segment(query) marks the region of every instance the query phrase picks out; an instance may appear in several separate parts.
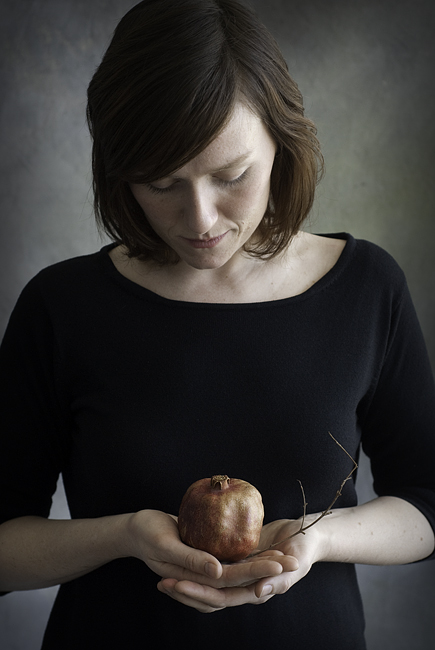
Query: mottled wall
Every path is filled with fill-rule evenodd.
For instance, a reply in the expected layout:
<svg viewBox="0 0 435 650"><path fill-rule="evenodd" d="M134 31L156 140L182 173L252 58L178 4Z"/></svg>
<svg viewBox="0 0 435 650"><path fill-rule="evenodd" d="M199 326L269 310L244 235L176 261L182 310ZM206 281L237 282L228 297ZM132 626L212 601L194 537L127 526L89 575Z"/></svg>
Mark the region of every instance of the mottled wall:
<svg viewBox="0 0 435 650"><path fill-rule="evenodd" d="M326 161L326 175L320 187L309 227L316 232L346 231L378 243L394 255L405 270L435 369L435 201L433 168L435 96L435 4L428 0L251 0L253 6L273 32L304 95L308 115L317 123ZM102 245L92 221L90 186L89 140L85 122L85 95L87 83L103 52L117 21L135 2L123 0L2 0L0 4L0 126L1 130L0 225L0 327L2 331L23 284L41 268L60 259L92 251ZM435 562L399 567L359 567L359 574L367 615L368 650L431 650L435 645ZM55 589L10 594L0 601L0 647L4 650L37 650ZM362 500L372 497L369 471L363 458L359 481ZM67 517L61 491L56 497L52 517Z"/></svg>

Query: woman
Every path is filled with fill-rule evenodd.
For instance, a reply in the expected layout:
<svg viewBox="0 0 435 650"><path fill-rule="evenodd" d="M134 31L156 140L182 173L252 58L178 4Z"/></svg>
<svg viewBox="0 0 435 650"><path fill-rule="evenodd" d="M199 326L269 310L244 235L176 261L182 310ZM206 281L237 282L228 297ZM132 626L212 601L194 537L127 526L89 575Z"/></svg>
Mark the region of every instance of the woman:
<svg viewBox="0 0 435 650"><path fill-rule="evenodd" d="M96 217L114 242L94 255L73 259L46 269L29 283L19 300L4 339L1 359L3 410L11 423L2 442L1 467L0 587L4 592L61 584L42 648L141 648L158 633L160 646L257 647L268 642L281 647L364 649L364 620L353 563L410 563L430 557L434 552L435 492L433 473L435 409L432 373L402 272L384 250L342 234L319 238L300 229L311 207L322 162L313 125L303 116L302 99L271 36L250 12L233 0L145 0L125 15L89 87L88 115L92 136ZM221 472L250 481L262 492L266 515L259 550L275 547L241 563L222 565L213 556L181 544L175 519L182 496L192 481ZM358 506L353 481L347 481L335 509L306 532L287 539L299 530L303 504L297 479L302 481L308 503L306 523L311 523L330 503L353 463L328 436L329 430L354 459L361 444L371 459L378 499ZM46 520L60 471L64 480L72 521Z"/></svg>

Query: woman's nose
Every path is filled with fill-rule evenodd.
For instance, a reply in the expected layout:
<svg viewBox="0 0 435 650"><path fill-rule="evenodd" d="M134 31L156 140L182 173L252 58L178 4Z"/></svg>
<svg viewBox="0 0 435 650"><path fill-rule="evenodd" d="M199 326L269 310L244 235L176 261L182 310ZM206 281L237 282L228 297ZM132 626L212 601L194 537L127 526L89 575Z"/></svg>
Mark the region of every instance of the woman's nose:
<svg viewBox="0 0 435 650"><path fill-rule="evenodd" d="M192 233L199 235L203 235L211 231L213 226L218 221L218 210L214 198L214 194L212 190L208 188L202 188L200 189L192 189L190 196L184 208L184 214L188 227Z"/></svg>

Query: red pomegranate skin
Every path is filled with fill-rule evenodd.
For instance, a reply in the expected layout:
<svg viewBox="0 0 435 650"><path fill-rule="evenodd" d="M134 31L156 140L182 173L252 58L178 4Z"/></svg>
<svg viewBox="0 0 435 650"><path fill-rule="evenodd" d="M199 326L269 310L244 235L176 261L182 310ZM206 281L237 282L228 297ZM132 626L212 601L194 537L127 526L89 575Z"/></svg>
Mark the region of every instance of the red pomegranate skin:
<svg viewBox="0 0 435 650"><path fill-rule="evenodd" d="M217 475L210 478L198 480L189 487L182 500L179 511L178 524L181 540L189 546L206 551L222 562L235 562L245 558L258 547L264 516L264 509L260 492L252 484L240 479L230 479L225 475Z"/></svg>

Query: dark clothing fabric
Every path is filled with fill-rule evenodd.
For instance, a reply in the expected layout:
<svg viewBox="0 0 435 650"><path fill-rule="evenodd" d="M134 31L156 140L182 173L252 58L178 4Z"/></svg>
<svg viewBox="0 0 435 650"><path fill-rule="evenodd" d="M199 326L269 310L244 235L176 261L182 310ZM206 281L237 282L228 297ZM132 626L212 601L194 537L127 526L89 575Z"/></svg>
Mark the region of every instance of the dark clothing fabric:
<svg viewBox="0 0 435 650"><path fill-rule="evenodd" d="M353 463L328 435L329 430L356 460L361 443L371 460L376 493L404 498L422 510L435 529L435 388L425 346L402 271L387 253L375 245L343 234L348 241L336 266L305 293L287 299L247 304L190 303L165 299L122 277L111 262L107 246L97 253L56 264L40 272L24 289L10 320L1 351L2 429L0 455L0 520L31 514L47 517L58 477L61 472L72 518L98 517L150 508L176 514L185 489L196 479L222 473L249 481L263 493L266 523L276 519L301 517L303 503L298 478L302 481L310 513L326 509ZM159 647L179 646L220 648L272 646L282 648L357 650L365 648L363 612L353 564L318 563L291 591L260 606L247 605L203 616L156 591L157 576L135 558L116 560L89 574L61 586L45 636L43 650L79 648L145 648L159 640ZM348 481L335 507L348 507L357 504L354 481Z"/></svg>

